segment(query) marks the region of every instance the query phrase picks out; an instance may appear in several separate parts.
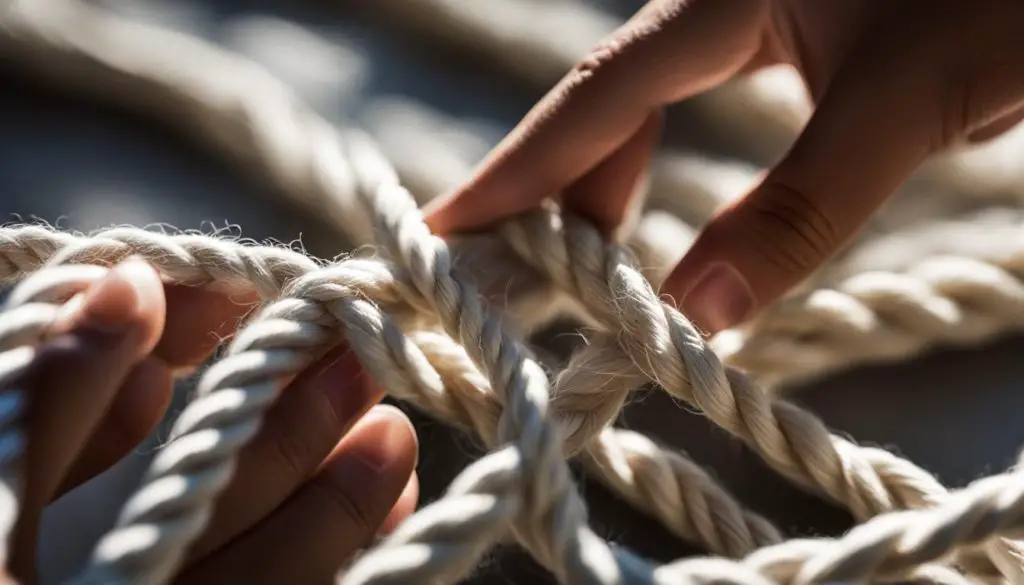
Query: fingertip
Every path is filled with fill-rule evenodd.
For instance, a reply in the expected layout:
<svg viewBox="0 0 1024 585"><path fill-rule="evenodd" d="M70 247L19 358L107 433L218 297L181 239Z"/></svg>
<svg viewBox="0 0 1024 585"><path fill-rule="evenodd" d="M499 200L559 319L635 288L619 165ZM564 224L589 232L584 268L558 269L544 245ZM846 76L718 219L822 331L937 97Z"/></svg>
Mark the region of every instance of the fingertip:
<svg viewBox="0 0 1024 585"><path fill-rule="evenodd" d="M363 448L359 449L358 456L367 466L379 470L394 469L396 473L402 477L403 485L407 480L408 476L415 467L418 456L418 440L415 428L409 418L399 409L391 405L381 404L373 407L367 413L352 429L352 436Z"/></svg>
<svg viewBox="0 0 1024 585"><path fill-rule="evenodd" d="M386 497L389 509L405 488L417 462L418 456L418 441L415 429L408 417L396 407L382 404L374 406L356 423L327 459L327 473L342 484L351 485L354 480L362 484L358 491L365 492L372 486L371 492L376 494L375 498Z"/></svg>
<svg viewBox="0 0 1024 585"><path fill-rule="evenodd" d="M750 254L743 244L745 239L743 234L737 234L730 221L725 221L731 208L735 207L735 202L722 211L704 228L676 266L664 281L660 292L663 298L678 309L703 336L709 337L742 322L753 314L760 305L760 301L744 270L750 267L745 261Z"/></svg>
<svg viewBox="0 0 1024 585"><path fill-rule="evenodd" d="M502 194L498 187L502 181L500 177L495 177L492 169L482 176L478 175L465 185L447 195L435 199L427 203L423 209L424 221L431 232L437 235L446 235L483 229L503 217L526 210L535 200L522 197L508 196Z"/></svg>
<svg viewBox="0 0 1024 585"><path fill-rule="evenodd" d="M346 509L342 510L353 529L369 538L380 531L381 527L407 489L417 461L418 443L413 425L401 411L391 405L378 405L371 409L339 444L327 459L320 475L334 493L341 494L340 500L346 503Z"/></svg>
<svg viewBox="0 0 1024 585"><path fill-rule="evenodd" d="M730 262L715 262L705 267L694 276L684 272L675 273L667 282L672 289L681 291L677 306L699 331L706 335L712 335L741 323L755 310L755 298L749 282Z"/></svg>
<svg viewBox="0 0 1024 585"><path fill-rule="evenodd" d="M739 325L785 294L820 268L870 216L864 209L855 213L842 202L836 202L833 191L814 187L792 174L780 172L778 166L757 186L746 195L724 206L706 226L663 285L664 291L676 299L676 306L707 336Z"/></svg>
<svg viewBox="0 0 1024 585"><path fill-rule="evenodd" d="M437 197L431 200L424 205L421 210L424 221L430 231L437 235L445 235L449 232L447 218L445 217L447 209L451 204L451 200L458 195L451 193Z"/></svg>
<svg viewBox="0 0 1024 585"><path fill-rule="evenodd" d="M60 316L54 326L55 333L72 333L81 338L88 338L98 343L102 340L116 340L119 344L125 341L124 335L130 337L132 353L138 358L148 354L156 342L165 321L165 299L158 274L143 260L132 257L107 272L102 278L64 305Z"/></svg>
<svg viewBox="0 0 1024 585"><path fill-rule="evenodd" d="M121 279L131 288L135 301L134 312L142 327L138 356L148 355L156 345L164 328L166 320L166 299L164 293L164 287L158 272L146 261L140 257L131 257L112 269L112 277Z"/></svg>

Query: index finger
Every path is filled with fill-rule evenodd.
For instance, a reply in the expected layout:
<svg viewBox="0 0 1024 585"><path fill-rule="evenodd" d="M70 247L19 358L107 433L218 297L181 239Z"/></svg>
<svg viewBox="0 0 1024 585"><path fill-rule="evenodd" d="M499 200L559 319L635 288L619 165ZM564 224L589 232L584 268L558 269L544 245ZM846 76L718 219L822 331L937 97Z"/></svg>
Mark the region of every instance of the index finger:
<svg viewBox="0 0 1024 585"><path fill-rule="evenodd" d="M653 110L721 83L741 69L759 50L766 19L764 0L653 0L581 60L526 116L483 161L467 184L427 209L426 222L436 234L481 228L507 216L532 208L543 199L555 195L587 173L634 136Z"/></svg>

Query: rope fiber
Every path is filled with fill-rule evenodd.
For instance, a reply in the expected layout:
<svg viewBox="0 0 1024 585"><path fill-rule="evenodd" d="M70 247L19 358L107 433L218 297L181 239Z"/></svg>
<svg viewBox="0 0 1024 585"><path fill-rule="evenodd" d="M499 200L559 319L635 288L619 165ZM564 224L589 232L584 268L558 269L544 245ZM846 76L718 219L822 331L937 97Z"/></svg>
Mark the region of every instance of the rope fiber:
<svg viewBox="0 0 1024 585"><path fill-rule="evenodd" d="M204 531L217 497L232 477L236 455L258 431L284 380L306 368L344 333L361 362L390 395L477 436L490 451L459 474L441 499L421 508L388 537L356 558L338 578L341 585L454 583L467 576L495 543L511 536L562 583L606 585L716 582L747 585L901 581L952 584L998 581L1024 585L1024 552L1018 539L1024 524L1024 474L1015 468L951 493L926 471L889 451L861 445L832 433L815 415L764 386L862 363L907 358L937 344L976 343L1024 325L1024 283L1020 278L1019 223L1003 222L997 244L913 258L884 269L837 273L773 306L752 324L705 341L684 316L655 292L667 268L692 238L693 228L663 213L647 211L623 242L607 241L594 227L551 204L507 221L488 235L445 241L430 233L398 172L369 136L355 129L338 131L259 66L196 38L128 20L78 0L1 0L0 57L33 77L165 120L265 178L298 204L329 217L354 243L374 246L375 255L326 262L292 250L191 233L174 234L121 226L84 235L37 225L0 227L0 282L14 286L0 313L0 529L5 555L22 496L25 394L17 387L65 302L131 254L147 258L169 283L257 294L262 304L200 380L195 397L175 422L170 443L161 449L75 584L128 583L159 585L173 579L189 546ZM612 424L634 390L652 382L744 443L782 477L849 510L860 524L841 538L788 540L769 521L748 510L685 454ZM658 566L600 538L588 527L587 510L568 470L567 458L580 457L588 473L681 537L703 546L713 555ZM552 374L550 360L519 340L567 312L594 328L587 344ZM447 3L433 0L423 5L436 11Z"/></svg>

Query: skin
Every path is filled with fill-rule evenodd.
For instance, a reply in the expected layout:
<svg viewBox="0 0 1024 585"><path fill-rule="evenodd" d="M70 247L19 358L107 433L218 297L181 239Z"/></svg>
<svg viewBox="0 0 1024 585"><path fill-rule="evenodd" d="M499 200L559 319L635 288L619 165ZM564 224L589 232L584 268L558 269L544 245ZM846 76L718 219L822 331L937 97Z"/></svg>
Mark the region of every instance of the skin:
<svg viewBox="0 0 1024 585"><path fill-rule="evenodd" d="M565 76L494 149L463 186L425 209L428 224L438 235L476 230L530 208L546 197L559 196L566 206L611 235L622 220L633 188L645 171L657 141L662 107L767 66L788 65L799 71L816 106L812 118L782 160L746 195L717 213L663 285L662 291L701 329L710 334L740 323L805 279L857 233L894 190L931 155L971 142L991 139L1016 125L1024 115L1024 41L1024 3L1002 0L669 0L652 0Z"/></svg>
<svg viewBox="0 0 1024 585"><path fill-rule="evenodd" d="M384 394L361 370L355 357L342 345L288 383L257 436L242 451L234 477L218 504L208 528L191 550L177 584L221 583L225 574L245 583L329 584L344 562L378 535L388 532L414 511L418 497L416 436L410 421L397 409L376 404ZM149 264L132 258L71 302L53 340L47 343L23 385L32 399L27 413L26 498L15 530L10 572L21 583L35 583L39 517L44 507L100 474L139 445L163 417L171 398L172 370L199 363L209 356L217 339L231 334L241 318L253 309L252 299L230 299L204 290L164 285Z"/></svg>

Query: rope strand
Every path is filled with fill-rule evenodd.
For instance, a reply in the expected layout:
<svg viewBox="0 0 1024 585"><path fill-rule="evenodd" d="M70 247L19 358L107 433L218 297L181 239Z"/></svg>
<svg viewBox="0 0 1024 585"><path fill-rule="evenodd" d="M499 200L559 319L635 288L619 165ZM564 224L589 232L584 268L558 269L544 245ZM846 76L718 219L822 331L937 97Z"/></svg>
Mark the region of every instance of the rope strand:
<svg viewBox="0 0 1024 585"><path fill-rule="evenodd" d="M926 472L893 454L833 436L813 414L763 393L745 374L727 367L684 317L654 293L673 251L637 234L631 247L605 241L593 227L552 207L509 220L491 236L494 255L470 273L459 260L473 247L467 242L448 243L431 235L397 173L368 136L355 130L341 134L260 67L191 37L119 19L81 2L10 0L0 8L0 55L39 77L175 122L261 172L287 196L328 217L357 244L377 244L378 257L325 263L291 250L202 236L116 228L84 236L33 226L0 227L0 281L19 282L0 317L0 529L7 540L19 506L22 395L17 389L66 300L129 255L141 254L170 282L259 295L263 307L236 336L222 359L202 375L197 396L175 423L172 441L160 452L76 583L165 583L174 576L190 543L204 530L217 495L231 479L237 454L259 428L285 377L296 374L330 348L343 330L362 363L391 395L477 433L491 452L464 470L441 499L417 512L391 536L356 560L341 578L343 584L455 582L467 574L492 545L509 533L564 584L676 583L711 580L741 584L911 580L954 584L1000 571L1009 582L1024 583L1019 537L1024 477L1011 471L952 495ZM802 375L801 360L823 365L905 356L937 341L973 342L1019 325L1024 292L1012 266L988 257L931 258L904 271L860 274L775 307L724 354L735 362L752 363L756 374ZM787 541L765 520L745 510L687 457L611 424L634 388L649 380L701 410L793 482L844 504L864 523L839 540ZM674 531L728 557L679 561L659 568L600 539L587 527L587 511L570 477L566 457L579 454L595 476ZM562 309L541 314L540 304L567 298L598 331L551 380L517 335L534 330ZM503 315L490 308L491 287L510 279L528 282ZM773 357L776 346L804 352L794 362ZM978 564L979 546L991 561Z"/></svg>

